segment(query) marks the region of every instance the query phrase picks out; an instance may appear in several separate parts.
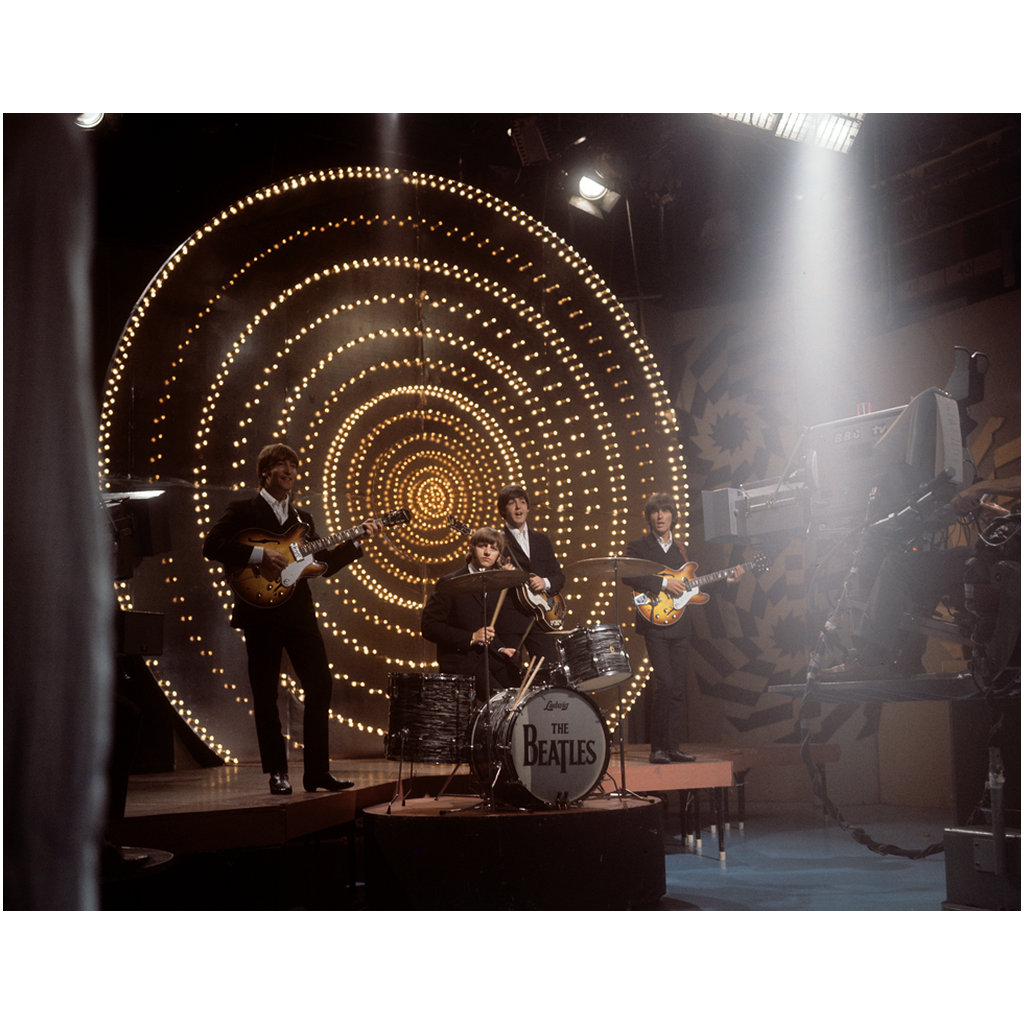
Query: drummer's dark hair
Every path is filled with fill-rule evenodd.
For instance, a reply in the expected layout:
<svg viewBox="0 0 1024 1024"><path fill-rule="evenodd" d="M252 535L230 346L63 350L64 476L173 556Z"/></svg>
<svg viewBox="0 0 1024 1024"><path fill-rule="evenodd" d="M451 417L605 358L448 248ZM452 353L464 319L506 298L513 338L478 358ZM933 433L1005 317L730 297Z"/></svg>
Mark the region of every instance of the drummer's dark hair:
<svg viewBox="0 0 1024 1024"><path fill-rule="evenodd" d="M507 485L502 487L497 496L497 509L502 518L505 518L505 510L510 501L516 498L520 498L524 499L529 507L531 503L528 493L523 486L515 485Z"/></svg>
<svg viewBox="0 0 1024 1024"><path fill-rule="evenodd" d="M673 525L678 517L677 509L674 501L672 497L665 493L657 493L650 496L647 500L644 510L644 515L649 527L651 515L656 511L666 510L672 513Z"/></svg>
<svg viewBox="0 0 1024 1024"><path fill-rule="evenodd" d="M472 549L479 541L485 541L494 545L498 548L499 554L499 561L505 550L505 538L502 532L490 527L480 527L470 536L469 547L466 557L467 564L472 558Z"/></svg>

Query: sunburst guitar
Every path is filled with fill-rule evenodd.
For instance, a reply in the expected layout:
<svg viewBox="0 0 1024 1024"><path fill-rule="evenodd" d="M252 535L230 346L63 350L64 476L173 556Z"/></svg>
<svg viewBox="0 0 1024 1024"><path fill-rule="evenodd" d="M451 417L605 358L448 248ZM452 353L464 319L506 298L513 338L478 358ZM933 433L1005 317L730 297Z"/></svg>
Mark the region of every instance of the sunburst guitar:
<svg viewBox="0 0 1024 1024"><path fill-rule="evenodd" d="M739 569L744 570L762 571L770 567L770 560L762 552L751 562L695 578L698 563L688 562L679 570L665 569L656 575L669 579L683 580L686 589L679 596L672 596L666 590L652 591L634 590L634 604L639 614L653 625L668 626L679 620L689 604L699 605L707 602L710 596L700 592L700 587L722 580Z"/></svg>
<svg viewBox="0 0 1024 1024"><path fill-rule="evenodd" d="M543 631L560 631L567 614L566 604L559 594L534 593L526 584L511 590L515 604L523 614L533 617L537 628ZM448 515L447 520L449 527L467 536L473 535L470 528L453 517Z"/></svg>
<svg viewBox="0 0 1024 1024"><path fill-rule="evenodd" d="M303 544L308 528L304 523L283 534L276 534L256 528L244 530L235 536L234 541L250 546L268 548L280 554L289 564L278 574L268 575L258 566L250 566L230 572L228 582L237 596L255 607L268 608L283 604L290 598L296 585L301 579L323 575L328 566L312 557L317 553L358 538L367 532L363 525ZM378 527L410 522L411 517L407 508L390 512L373 521Z"/></svg>

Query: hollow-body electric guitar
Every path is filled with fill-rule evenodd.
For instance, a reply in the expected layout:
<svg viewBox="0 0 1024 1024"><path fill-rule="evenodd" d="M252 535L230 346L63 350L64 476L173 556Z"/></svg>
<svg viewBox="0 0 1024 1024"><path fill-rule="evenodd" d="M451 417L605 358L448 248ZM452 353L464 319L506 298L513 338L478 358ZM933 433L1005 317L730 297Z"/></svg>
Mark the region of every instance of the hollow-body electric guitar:
<svg viewBox="0 0 1024 1024"><path fill-rule="evenodd" d="M244 530L235 536L235 541L249 546L271 548L290 563L279 573L268 576L260 566L250 565L229 573L228 582L238 597L256 607L267 608L282 604L290 598L300 579L323 575L328 565L313 559L316 553L360 537L367 532L363 525L303 544L303 540L308 531L308 526L301 523L282 535L255 528ZM411 517L407 508L390 512L374 521L379 527L409 522Z"/></svg>
<svg viewBox="0 0 1024 1024"><path fill-rule="evenodd" d="M671 625L680 619L689 603L701 605L709 600L709 596L700 592L700 587L723 579L738 569L760 571L769 567L770 560L762 552L751 562L698 577L694 576L699 563L688 562L679 570L665 569L656 575L666 578L682 580L686 589L679 596L673 596L664 590L653 592L634 589L634 605L641 616L654 625L665 626Z"/></svg>
<svg viewBox="0 0 1024 1024"><path fill-rule="evenodd" d="M566 604L559 594L536 593L525 584L512 590L513 599L521 612L534 618L536 626L543 631L555 631L560 630L567 614ZM447 522L450 527L466 536L471 536L472 532L467 526L451 516L447 516ZM508 558L514 563L514 559Z"/></svg>

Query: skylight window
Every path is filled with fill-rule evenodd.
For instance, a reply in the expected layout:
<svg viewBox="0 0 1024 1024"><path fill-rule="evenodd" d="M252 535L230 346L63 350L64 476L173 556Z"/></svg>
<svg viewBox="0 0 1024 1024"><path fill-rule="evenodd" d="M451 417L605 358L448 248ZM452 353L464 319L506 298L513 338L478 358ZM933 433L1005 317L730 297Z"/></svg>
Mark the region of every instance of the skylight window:
<svg viewBox="0 0 1024 1024"><path fill-rule="evenodd" d="M848 153L866 116L862 113L819 114L801 113L719 113L718 116L772 132L776 137L798 141L806 141L825 149L841 153Z"/></svg>

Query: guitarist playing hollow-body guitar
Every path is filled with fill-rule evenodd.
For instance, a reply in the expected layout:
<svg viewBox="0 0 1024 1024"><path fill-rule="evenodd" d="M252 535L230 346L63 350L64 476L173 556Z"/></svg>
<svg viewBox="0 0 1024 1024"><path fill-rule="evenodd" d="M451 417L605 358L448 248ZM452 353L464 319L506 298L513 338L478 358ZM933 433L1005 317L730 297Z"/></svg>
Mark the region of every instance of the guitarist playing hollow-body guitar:
<svg viewBox="0 0 1024 1024"><path fill-rule="evenodd" d="M565 577L561 570L551 541L547 534L529 527L527 522L530 510L530 498L524 487L509 484L500 490L497 497L497 509L504 522L503 534L513 567L531 573L525 589L542 600L530 603L528 596L518 595L519 607L513 602L508 616L516 634L525 635L524 647L532 656L544 656L547 666L554 666L559 656L554 638L548 633L552 629L561 629L565 608L559 595L565 584Z"/></svg>
<svg viewBox="0 0 1024 1024"><path fill-rule="evenodd" d="M303 693L303 786L307 791L347 789L353 783L335 778L330 774L329 727L333 678L309 585L301 572L286 600L262 606L237 594L230 623L244 631L253 711L262 766L269 779L271 794L285 796L293 792L288 777L288 756L277 706L282 657L286 651ZM294 563L290 544L282 552L279 541L298 533L309 543L319 540L311 514L290 501L298 477L299 457L287 444L270 444L260 451L256 464L257 492L231 502L207 535L203 549L204 557L223 564L229 575L247 571L258 572L260 580L274 581ZM325 575L330 575L363 556L359 539L350 539L320 555ZM370 520L359 531L371 537L377 526Z"/></svg>
<svg viewBox="0 0 1024 1024"><path fill-rule="evenodd" d="M681 538L674 537L672 530L676 520L676 507L671 495L660 493L649 497L644 510L648 529L645 535L630 542L626 552L627 557L658 563L673 572L623 579L624 583L647 600L635 600L636 630L644 639L651 671L653 698L650 714L650 761L656 765L696 760L693 756L680 751L679 744L682 732L691 626L687 614L675 615L670 622L652 622L649 607L661 604L661 594L670 602L687 593L687 581L681 570L689 563ZM743 574L742 566L724 575L733 580ZM649 613L645 616L641 611L645 604Z"/></svg>

